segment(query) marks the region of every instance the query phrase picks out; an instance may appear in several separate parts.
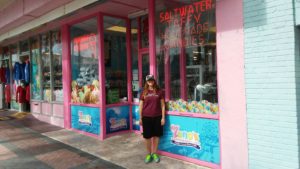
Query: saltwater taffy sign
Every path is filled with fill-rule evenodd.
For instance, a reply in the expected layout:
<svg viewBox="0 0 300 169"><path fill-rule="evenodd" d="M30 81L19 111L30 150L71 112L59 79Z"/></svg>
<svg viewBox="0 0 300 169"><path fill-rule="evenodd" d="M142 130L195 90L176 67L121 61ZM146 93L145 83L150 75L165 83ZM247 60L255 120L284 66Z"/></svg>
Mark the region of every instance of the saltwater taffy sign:
<svg viewBox="0 0 300 169"><path fill-rule="evenodd" d="M195 2L188 5L178 7L178 8L167 9L160 12L156 18L158 22L157 31L161 43L163 40L163 44L159 44L164 48L184 47L204 45L211 39L210 32L215 26L214 20L215 14L215 0L200 0L202 1Z"/></svg>

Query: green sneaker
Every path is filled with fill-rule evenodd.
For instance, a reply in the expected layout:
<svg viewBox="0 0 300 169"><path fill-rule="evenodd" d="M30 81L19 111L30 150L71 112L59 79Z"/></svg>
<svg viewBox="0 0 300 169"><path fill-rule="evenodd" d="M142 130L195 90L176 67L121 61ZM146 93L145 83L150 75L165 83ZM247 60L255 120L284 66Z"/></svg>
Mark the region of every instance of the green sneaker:
<svg viewBox="0 0 300 169"><path fill-rule="evenodd" d="M152 157L149 153L145 158L144 162L147 164L151 162L152 161Z"/></svg>
<svg viewBox="0 0 300 169"><path fill-rule="evenodd" d="M153 153L152 156L153 160L157 163L161 162L160 161L160 159L159 155L158 155L155 153Z"/></svg>

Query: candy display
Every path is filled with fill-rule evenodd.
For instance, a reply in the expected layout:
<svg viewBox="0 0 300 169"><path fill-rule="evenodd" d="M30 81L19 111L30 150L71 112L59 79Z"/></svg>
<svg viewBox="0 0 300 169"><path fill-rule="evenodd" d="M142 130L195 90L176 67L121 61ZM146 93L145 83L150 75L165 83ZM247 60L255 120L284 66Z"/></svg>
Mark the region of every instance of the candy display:
<svg viewBox="0 0 300 169"><path fill-rule="evenodd" d="M194 113L213 114L217 114L218 112L218 104L216 103L211 103L206 100L198 101L185 101L181 99L179 99L179 100L167 102L167 109L170 111L187 112Z"/></svg>
<svg viewBox="0 0 300 169"><path fill-rule="evenodd" d="M72 103L77 103L94 104L98 104L99 102L99 81L97 80L92 80L94 81L90 84L82 86L78 85L78 83L77 82L73 80L72 83L72 88L71 99Z"/></svg>

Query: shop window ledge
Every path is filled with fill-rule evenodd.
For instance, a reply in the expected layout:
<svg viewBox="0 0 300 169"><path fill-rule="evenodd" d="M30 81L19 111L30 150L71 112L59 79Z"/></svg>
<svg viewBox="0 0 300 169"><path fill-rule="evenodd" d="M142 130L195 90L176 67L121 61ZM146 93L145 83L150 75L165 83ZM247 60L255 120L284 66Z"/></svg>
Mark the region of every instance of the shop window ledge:
<svg viewBox="0 0 300 169"><path fill-rule="evenodd" d="M185 116L189 117L202 118L213 119L217 119L217 120L219 119L219 115L217 114L211 114L197 113L183 112L171 111L167 111L167 115Z"/></svg>
<svg viewBox="0 0 300 169"><path fill-rule="evenodd" d="M130 105L130 103L128 102L120 102L122 103L108 104L106 106L107 108L112 107L126 106Z"/></svg>
<svg viewBox="0 0 300 169"><path fill-rule="evenodd" d="M70 103L71 106L77 106L90 107L94 107L98 108L101 106L98 104L91 104L77 103Z"/></svg>

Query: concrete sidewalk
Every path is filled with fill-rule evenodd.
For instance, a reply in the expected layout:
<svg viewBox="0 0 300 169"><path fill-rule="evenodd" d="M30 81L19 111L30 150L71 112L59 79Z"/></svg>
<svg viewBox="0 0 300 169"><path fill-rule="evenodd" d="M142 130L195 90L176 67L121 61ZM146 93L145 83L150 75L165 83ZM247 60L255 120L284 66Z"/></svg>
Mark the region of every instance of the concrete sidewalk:
<svg viewBox="0 0 300 169"><path fill-rule="evenodd" d="M9 120L16 125L22 126L42 135L60 142L90 154L106 161L108 161L122 167L130 169L150 168L169 169L206 169L208 168L199 166L179 160L171 158L165 156L161 156L161 163L156 163L144 164L144 157L146 153L142 136L134 133L129 133L111 137L103 141L98 140L98 139L80 134L76 132L57 127L37 120L29 114L25 117L21 119L15 120ZM0 112L0 116L4 113Z"/></svg>

